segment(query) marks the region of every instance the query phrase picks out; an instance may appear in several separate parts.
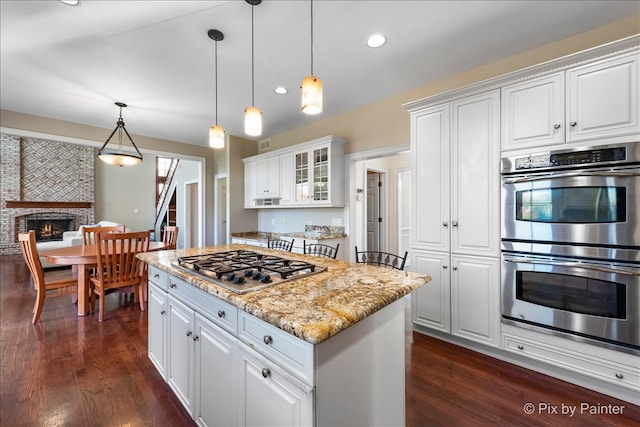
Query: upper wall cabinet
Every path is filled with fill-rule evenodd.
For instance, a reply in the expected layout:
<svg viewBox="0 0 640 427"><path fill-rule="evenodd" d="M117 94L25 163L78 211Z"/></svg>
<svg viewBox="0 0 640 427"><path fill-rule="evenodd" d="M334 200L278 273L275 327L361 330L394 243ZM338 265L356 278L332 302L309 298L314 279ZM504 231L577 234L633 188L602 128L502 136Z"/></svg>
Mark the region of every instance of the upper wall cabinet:
<svg viewBox="0 0 640 427"><path fill-rule="evenodd" d="M294 207L344 207L344 157L346 141L338 137L328 136L264 154L244 159L245 167L245 208ZM274 162L268 167L262 169L258 166L270 160ZM274 169L278 172L272 175ZM277 181L277 186L271 185Z"/></svg>
<svg viewBox="0 0 640 427"><path fill-rule="evenodd" d="M635 139L640 131L638 80L638 54L634 53L619 56L506 86L502 87L502 150L509 150L594 140L601 142L616 138L616 142L621 142L620 138Z"/></svg>
<svg viewBox="0 0 640 427"><path fill-rule="evenodd" d="M280 159L278 155L261 158L256 158L249 161L245 162L245 207L250 207L259 206L263 204L279 204L280 198Z"/></svg>

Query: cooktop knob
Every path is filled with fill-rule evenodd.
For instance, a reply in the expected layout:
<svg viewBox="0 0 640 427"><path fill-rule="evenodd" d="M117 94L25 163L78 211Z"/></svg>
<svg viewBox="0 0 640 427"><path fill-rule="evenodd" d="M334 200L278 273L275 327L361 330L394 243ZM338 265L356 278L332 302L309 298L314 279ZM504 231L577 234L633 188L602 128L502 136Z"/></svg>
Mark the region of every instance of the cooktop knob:
<svg viewBox="0 0 640 427"><path fill-rule="evenodd" d="M229 273L226 278L227 278L228 281L232 281L235 280L236 276L234 273Z"/></svg>
<svg viewBox="0 0 640 427"><path fill-rule="evenodd" d="M272 279L270 275L267 275L265 274L260 281L264 283L271 283L272 281Z"/></svg>
<svg viewBox="0 0 640 427"><path fill-rule="evenodd" d="M251 277L253 274L254 273L252 269L248 269L244 271L244 276L249 277Z"/></svg>
<svg viewBox="0 0 640 427"><path fill-rule="evenodd" d="M245 278L241 276L239 276L235 278L234 283L237 284L241 284L245 283Z"/></svg>
<svg viewBox="0 0 640 427"><path fill-rule="evenodd" d="M255 272L252 277L252 279L257 280L261 280L262 278L262 276L260 272Z"/></svg>

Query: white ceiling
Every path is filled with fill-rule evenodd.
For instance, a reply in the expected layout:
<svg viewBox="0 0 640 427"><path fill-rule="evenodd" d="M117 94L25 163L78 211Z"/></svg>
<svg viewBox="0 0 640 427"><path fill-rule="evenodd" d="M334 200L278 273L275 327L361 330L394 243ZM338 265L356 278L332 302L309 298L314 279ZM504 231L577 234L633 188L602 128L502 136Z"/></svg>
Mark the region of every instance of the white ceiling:
<svg viewBox="0 0 640 427"><path fill-rule="evenodd" d="M206 34L212 28L222 31L226 38L218 44L218 121L230 134L243 136L243 109L251 105L251 6L244 1L120 1L84 0L75 8L56 1L0 1L0 107L4 109L106 128L105 140L119 115L115 100L129 104L123 114L129 133L207 146L208 129L215 122L214 43ZM640 13L639 1L355 1L314 0L314 73L324 82L324 112L312 117L300 112L300 80L310 73L310 2L306 0L266 0L254 8L255 36L255 105L263 110L264 133L259 140L407 91L461 71L467 70ZM382 32L389 38L385 46L376 50L365 47L365 39L374 32ZM289 89L288 95L277 95L272 91L281 84Z"/></svg>

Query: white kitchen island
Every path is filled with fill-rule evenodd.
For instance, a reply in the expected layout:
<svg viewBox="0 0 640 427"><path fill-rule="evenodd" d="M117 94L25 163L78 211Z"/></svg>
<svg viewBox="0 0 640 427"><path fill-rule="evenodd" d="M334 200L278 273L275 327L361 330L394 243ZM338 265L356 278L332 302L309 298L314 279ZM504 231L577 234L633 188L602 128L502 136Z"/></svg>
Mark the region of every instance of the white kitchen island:
<svg viewBox="0 0 640 427"><path fill-rule="evenodd" d="M149 357L196 422L201 425L235 425L404 426L405 397L405 322L403 297L428 282L430 277L407 272L289 253L286 257L310 260L327 271L241 295L171 265L178 257L240 249L257 250L243 245L223 245L214 247L148 253L139 255L149 266ZM260 248L265 253L283 253Z"/></svg>

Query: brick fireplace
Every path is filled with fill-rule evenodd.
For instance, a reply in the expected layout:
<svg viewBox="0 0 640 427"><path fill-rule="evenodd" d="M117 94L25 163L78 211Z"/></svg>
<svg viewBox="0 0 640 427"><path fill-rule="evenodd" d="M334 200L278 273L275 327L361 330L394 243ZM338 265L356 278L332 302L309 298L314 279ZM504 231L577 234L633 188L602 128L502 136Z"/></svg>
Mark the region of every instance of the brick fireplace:
<svg viewBox="0 0 640 427"><path fill-rule="evenodd" d="M0 134L0 208L0 256L20 253L17 237L18 232L34 229L41 234L40 240L62 240L62 232L66 229L77 229L80 225L94 223L94 187L94 170L95 148L55 141Z"/></svg>

